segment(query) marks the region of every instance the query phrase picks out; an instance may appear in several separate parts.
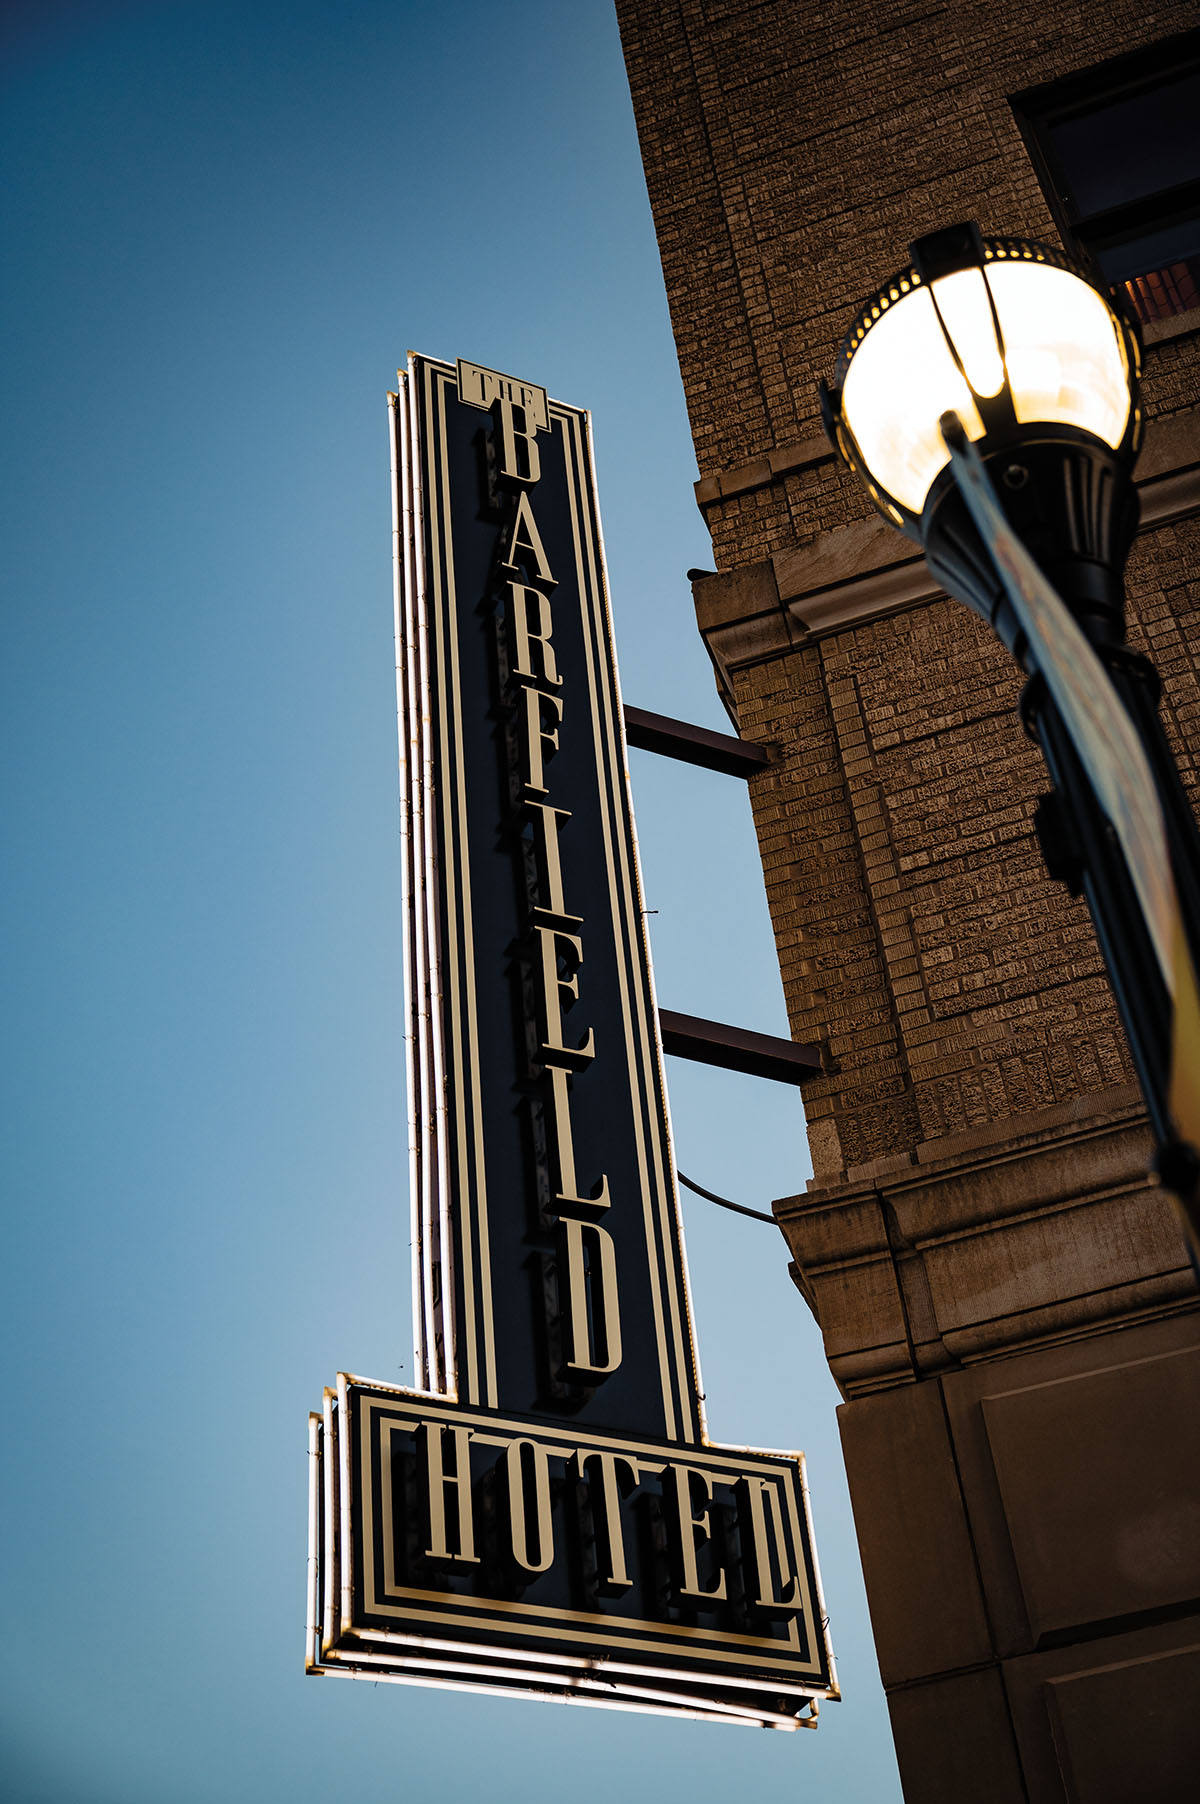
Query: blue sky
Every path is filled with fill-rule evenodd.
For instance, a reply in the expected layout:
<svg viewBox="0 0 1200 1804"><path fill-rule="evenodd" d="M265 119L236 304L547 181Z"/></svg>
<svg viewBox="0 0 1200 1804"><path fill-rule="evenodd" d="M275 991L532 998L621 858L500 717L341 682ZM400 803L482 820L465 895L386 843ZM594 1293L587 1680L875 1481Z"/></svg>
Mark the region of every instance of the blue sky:
<svg viewBox="0 0 1200 1804"><path fill-rule="evenodd" d="M683 572L711 560L615 24L607 0L426 5L50 0L8 16L3 42L5 427L3 667L6 1299L5 1588L0 1783L11 1804L304 1804L336 1794L528 1801L682 1795L699 1804L747 1791L883 1804L899 1797L838 1450L834 1389L775 1231L690 1200L684 1206L711 1430L718 1439L807 1449L827 1601L845 1694L815 1736L774 1734L302 1676L306 1417L339 1367L393 1383L411 1376L386 394L408 347L510 369L593 411L621 674L629 702L724 726ZM745 792L736 781L631 755L659 996L665 1006L785 1033L786 1023ZM802 1188L809 1172L799 1102L790 1090L670 1061L678 1162L701 1183L755 1205Z"/></svg>

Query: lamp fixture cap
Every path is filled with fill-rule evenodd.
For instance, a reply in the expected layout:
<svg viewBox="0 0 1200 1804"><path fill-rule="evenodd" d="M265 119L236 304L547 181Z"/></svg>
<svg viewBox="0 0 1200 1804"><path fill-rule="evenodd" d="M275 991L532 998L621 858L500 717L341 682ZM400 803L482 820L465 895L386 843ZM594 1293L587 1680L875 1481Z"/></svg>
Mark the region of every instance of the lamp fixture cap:
<svg viewBox="0 0 1200 1804"><path fill-rule="evenodd" d="M986 258L984 243L977 221L969 220L921 236L909 246L913 267L924 282L929 283L966 268L983 266Z"/></svg>

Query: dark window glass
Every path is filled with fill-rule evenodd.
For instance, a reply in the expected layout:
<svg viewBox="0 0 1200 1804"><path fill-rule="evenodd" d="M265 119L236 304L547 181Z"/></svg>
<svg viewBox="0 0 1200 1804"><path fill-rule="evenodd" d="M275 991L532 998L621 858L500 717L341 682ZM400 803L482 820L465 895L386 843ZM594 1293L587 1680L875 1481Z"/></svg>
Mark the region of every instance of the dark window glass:
<svg viewBox="0 0 1200 1804"><path fill-rule="evenodd" d="M1088 255L1115 289L1123 290L1142 320L1162 319L1200 305L1200 31L1195 31L1014 98L1013 107L1066 242Z"/></svg>

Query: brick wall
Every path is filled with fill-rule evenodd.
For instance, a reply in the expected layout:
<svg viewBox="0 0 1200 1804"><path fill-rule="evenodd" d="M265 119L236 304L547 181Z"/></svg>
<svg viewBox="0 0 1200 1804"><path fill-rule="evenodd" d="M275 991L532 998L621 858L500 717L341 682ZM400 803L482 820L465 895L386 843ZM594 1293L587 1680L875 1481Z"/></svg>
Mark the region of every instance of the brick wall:
<svg viewBox="0 0 1200 1804"><path fill-rule="evenodd" d="M821 443L816 389L859 302L904 261L911 238L961 217L979 216L983 229L1058 237L1005 96L1194 25L1193 4L934 4L884 0L867 11L844 0L617 0L634 100L717 569L777 578L784 562L871 516L866 497ZM817 1182L912 1156L919 1145L1129 1083L1134 1077L1084 907L1047 879L1029 825L1045 771L1014 717L1020 677L986 630L955 603L934 599L829 632L794 631L741 657L729 674L727 698L743 735L775 746L779 760L750 786L793 1033L827 1045L830 1073L805 1090ZM1154 657L1166 682L1165 720L1178 748L1199 744L1195 570L1200 566L1196 518L1171 519L1142 536L1130 564L1131 640ZM1198 406L1196 333L1150 346L1144 392L1152 432Z"/></svg>
<svg viewBox="0 0 1200 1804"><path fill-rule="evenodd" d="M819 432L816 380L831 373L836 348L858 302L906 259L906 245L920 234L964 216L979 216L984 229L1055 239L1058 235L1005 97L1196 25L1193 0L1107 0L1101 7L1078 0L997 0L987 6L922 0L821 0L616 0L643 155L701 475ZM811 516L799 494L775 497L779 518L810 519L813 531L866 508L856 488L824 472ZM718 518L713 530L722 569L752 556ZM1162 406L1195 402L1192 376L1176 386L1164 368ZM1165 365L1195 363L1189 352L1166 356Z"/></svg>

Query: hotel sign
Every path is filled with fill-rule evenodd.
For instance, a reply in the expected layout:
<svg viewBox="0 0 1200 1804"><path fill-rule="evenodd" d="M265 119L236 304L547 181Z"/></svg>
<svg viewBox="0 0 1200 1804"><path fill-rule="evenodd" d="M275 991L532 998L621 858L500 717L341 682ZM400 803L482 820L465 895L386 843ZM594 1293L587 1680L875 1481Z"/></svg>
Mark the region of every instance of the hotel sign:
<svg viewBox="0 0 1200 1804"><path fill-rule="evenodd" d="M404 795L405 945L417 1390L342 1375L311 1422L309 1670L420 1683L466 1685L787 1727L812 1723L817 1698L835 1694L800 1457L713 1446L705 1433L642 907L587 414L494 370L412 356L393 399L398 679Z"/></svg>

